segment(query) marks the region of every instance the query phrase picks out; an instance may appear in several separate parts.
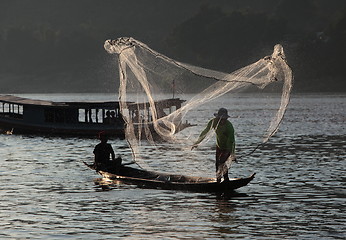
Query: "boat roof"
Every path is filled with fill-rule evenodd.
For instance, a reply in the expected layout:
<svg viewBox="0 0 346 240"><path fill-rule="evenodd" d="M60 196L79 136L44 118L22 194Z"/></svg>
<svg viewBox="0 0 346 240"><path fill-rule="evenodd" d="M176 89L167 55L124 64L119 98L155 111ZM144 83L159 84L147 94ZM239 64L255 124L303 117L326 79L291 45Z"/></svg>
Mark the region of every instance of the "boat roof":
<svg viewBox="0 0 346 240"><path fill-rule="evenodd" d="M187 100L182 100L179 98L173 98L169 99L164 99L155 101L155 105L158 106L160 106L162 108L168 108L172 106L177 106L186 101ZM150 107L150 103L149 102L146 102L142 103L129 103L128 106L129 109L146 109Z"/></svg>
<svg viewBox="0 0 346 240"><path fill-rule="evenodd" d="M85 107L106 108L104 107L110 108L114 108L114 106L119 106L119 102L115 101L101 102L103 101L97 102L98 101L90 102L58 102L43 100L32 99L10 95L0 95L0 102L11 103L15 104L28 105L44 106L61 107ZM174 98L170 99L166 99L155 101L156 105L162 108L167 108L172 106L176 106L186 101L178 98ZM143 103L133 103L129 102L129 109L138 109L136 108L144 109L149 107L151 105L147 102Z"/></svg>
<svg viewBox="0 0 346 240"><path fill-rule="evenodd" d="M110 102L58 102L43 100L32 99L26 98L10 95L0 95L0 102L11 103L25 105L29 105L50 106L55 106L60 107L58 106L65 107L76 107L80 106L87 107L85 106L96 107L110 107L116 105L118 105L118 102L114 101Z"/></svg>
<svg viewBox="0 0 346 240"><path fill-rule="evenodd" d="M58 104L55 102L43 100L38 100L25 98L11 95L1 95L0 97L0 101L10 103L20 104L25 105L39 105L50 106ZM60 105L59 103L58 105Z"/></svg>

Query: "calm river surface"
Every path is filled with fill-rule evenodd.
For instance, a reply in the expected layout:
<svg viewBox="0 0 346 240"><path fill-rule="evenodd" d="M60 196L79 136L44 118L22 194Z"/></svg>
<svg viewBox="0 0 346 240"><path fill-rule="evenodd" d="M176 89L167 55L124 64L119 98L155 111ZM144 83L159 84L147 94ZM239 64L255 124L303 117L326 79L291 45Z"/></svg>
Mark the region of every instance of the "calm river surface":
<svg viewBox="0 0 346 240"><path fill-rule="evenodd" d="M238 190L238 195L226 198L215 194L145 189L129 185L111 186L107 192L94 183L100 177L94 172L86 168L82 161L92 161L92 153L94 146L99 142L95 139L60 138L20 135L0 135L0 239L248 239L346 239L346 127L346 94L295 94L292 99L289 108L279 132L263 147L231 168L230 177L245 176L257 172L255 179L247 186ZM114 149L126 159L130 158L130 152L124 140L111 140ZM187 166L186 173L195 173L195 168ZM66 96L52 95L57 100L65 99ZM213 154L213 150L205 151L209 158ZM83 98L84 94L68 97ZM210 173L214 170L210 160ZM204 123L209 116L203 116ZM236 127L238 132L242 130Z"/></svg>

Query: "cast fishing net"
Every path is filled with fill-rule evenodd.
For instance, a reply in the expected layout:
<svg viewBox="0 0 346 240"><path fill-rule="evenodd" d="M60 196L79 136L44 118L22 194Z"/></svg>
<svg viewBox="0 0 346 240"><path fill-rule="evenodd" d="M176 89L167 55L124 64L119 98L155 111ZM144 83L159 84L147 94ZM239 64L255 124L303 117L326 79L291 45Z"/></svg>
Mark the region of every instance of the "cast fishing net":
<svg viewBox="0 0 346 240"><path fill-rule="evenodd" d="M132 38L120 38L115 40L107 40L103 46L108 52L117 56L120 78L119 97L121 112L126 123L125 136L132 150L134 160L142 167L152 169L183 173L191 173L191 168L195 174L215 174L214 157L215 138L212 130L200 145L198 151L191 151L191 147L215 112L222 107L227 108L236 133L236 154L238 158L247 155L270 138L278 129L288 104L292 85L292 72L286 62L282 45L276 45L272 54L231 73L226 73L194 66L176 61L153 50L143 43ZM227 163L228 168L234 156Z"/></svg>

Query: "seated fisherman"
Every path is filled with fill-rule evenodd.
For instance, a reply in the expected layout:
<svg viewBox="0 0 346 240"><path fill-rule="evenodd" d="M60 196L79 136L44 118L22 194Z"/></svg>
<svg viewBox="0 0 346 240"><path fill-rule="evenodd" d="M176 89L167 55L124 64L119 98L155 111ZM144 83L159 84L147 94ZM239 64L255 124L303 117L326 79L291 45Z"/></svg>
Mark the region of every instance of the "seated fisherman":
<svg viewBox="0 0 346 240"><path fill-rule="evenodd" d="M111 144L107 143L108 139L108 137L105 132L100 132L99 134L99 138L101 142L95 146L95 148L93 152L95 156L94 161L94 166L96 170L113 171L111 172L117 171L120 169L122 161L121 157L115 158L115 155L112 147ZM109 160L111 156L112 160Z"/></svg>

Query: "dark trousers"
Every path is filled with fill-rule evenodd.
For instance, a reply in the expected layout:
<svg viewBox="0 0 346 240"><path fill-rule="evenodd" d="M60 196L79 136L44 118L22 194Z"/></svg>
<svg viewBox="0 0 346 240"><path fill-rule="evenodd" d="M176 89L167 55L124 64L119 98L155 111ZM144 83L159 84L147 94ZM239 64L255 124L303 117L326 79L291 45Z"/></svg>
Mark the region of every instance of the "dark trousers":
<svg viewBox="0 0 346 240"><path fill-rule="evenodd" d="M230 157L231 153L229 150L223 150L218 147L216 147L216 173L222 165L224 165L228 158ZM228 174L228 170L227 169L223 176L225 181L229 180ZM221 180L222 179L218 177L217 181L220 182Z"/></svg>

